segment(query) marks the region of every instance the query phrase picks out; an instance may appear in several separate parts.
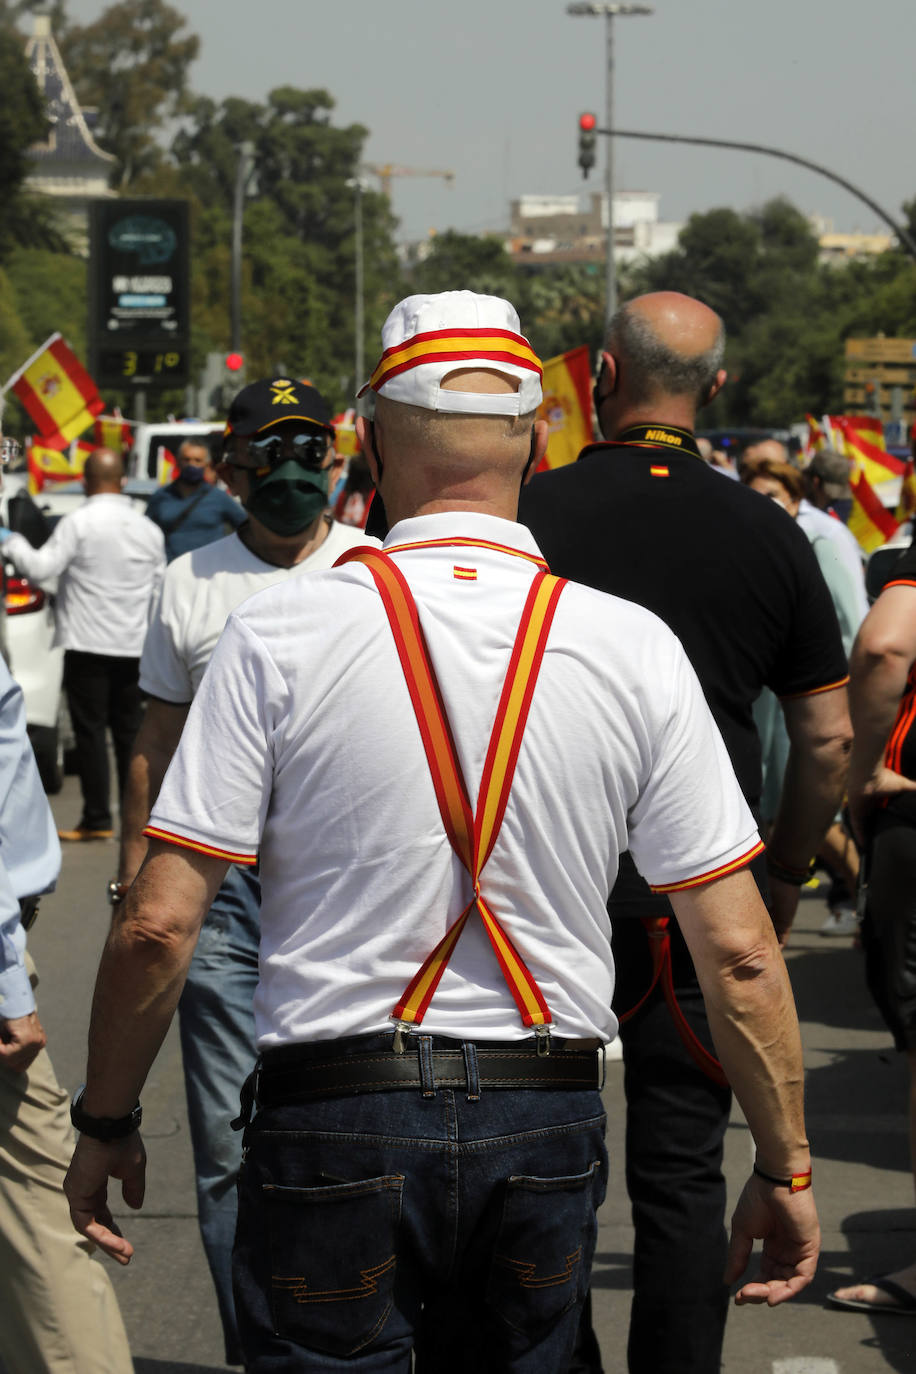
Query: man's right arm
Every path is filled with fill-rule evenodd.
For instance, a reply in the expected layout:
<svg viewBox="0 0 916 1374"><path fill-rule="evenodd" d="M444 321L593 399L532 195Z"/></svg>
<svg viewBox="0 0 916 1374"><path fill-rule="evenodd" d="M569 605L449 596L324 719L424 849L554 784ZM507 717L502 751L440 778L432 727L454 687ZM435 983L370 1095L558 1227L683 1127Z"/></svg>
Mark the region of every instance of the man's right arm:
<svg viewBox="0 0 916 1374"><path fill-rule="evenodd" d="M128 770L127 784L122 806L121 844L118 877L118 882L130 884L141 867L147 851L147 841L143 833L180 737L191 703L174 704L157 698L149 698L145 715L136 739Z"/></svg>
<svg viewBox="0 0 916 1374"><path fill-rule="evenodd" d="M670 898L698 973L716 1049L755 1140L759 1168L773 1179L787 1180L807 1173L811 1166L804 1121L802 1052L794 998L770 918L747 868L707 884L671 893ZM821 1240L811 1189L793 1191L753 1173L746 1183L733 1217L726 1282L738 1281L748 1264L755 1239L764 1240L759 1276L740 1287L735 1302L779 1304L805 1288L814 1275Z"/></svg>
<svg viewBox="0 0 916 1374"><path fill-rule="evenodd" d="M782 700L781 704L790 741L790 751L777 815L768 842L767 853L777 871L779 867L804 874L842 802L852 738L846 686L823 691ZM773 925L782 944L786 939L797 909L800 886L781 880L775 872L770 874Z"/></svg>

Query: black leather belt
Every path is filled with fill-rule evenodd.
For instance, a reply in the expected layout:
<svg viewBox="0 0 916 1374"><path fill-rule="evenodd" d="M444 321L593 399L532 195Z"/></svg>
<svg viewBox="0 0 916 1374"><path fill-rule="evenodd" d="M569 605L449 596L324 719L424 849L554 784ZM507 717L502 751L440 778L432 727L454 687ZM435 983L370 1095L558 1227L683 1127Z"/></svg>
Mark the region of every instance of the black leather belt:
<svg viewBox="0 0 916 1374"><path fill-rule="evenodd" d="M335 1044L291 1046L265 1051L255 1073L254 1099L261 1108L331 1096L412 1089L431 1097L438 1088L459 1088L475 1099L483 1087L498 1090L512 1089L599 1090L602 1085L597 1042L593 1048L551 1048L549 1054L540 1053L532 1043L470 1042L451 1041L455 1048L443 1048L443 1037L413 1036L401 1054L373 1039L373 1048L335 1054Z"/></svg>

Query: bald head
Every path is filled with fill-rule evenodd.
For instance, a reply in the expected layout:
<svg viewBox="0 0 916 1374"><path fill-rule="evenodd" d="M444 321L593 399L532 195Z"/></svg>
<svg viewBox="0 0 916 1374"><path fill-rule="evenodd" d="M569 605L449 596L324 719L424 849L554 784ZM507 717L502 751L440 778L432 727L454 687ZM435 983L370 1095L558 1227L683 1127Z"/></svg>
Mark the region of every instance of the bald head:
<svg viewBox="0 0 916 1374"><path fill-rule="evenodd" d="M691 404L694 410L706 402L717 385L724 355L725 337L724 325L714 311L693 298L674 292L657 292L634 298L619 309L610 322L605 347L617 362L617 385L628 406L650 410L672 399Z"/></svg>
<svg viewBox="0 0 916 1374"><path fill-rule="evenodd" d="M100 447L93 450L87 457L83 475L85 487L88 495L109 492L120 492L124 474L123 459L111 449Z"/></svg>

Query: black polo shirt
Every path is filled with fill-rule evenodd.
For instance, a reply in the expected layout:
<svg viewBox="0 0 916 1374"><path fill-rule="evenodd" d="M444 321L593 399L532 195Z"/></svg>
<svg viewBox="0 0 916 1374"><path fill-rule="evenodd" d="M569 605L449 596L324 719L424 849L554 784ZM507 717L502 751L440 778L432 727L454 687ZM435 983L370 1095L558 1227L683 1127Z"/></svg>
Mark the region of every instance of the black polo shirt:
<svg viewBox="0 0 916 1374"><path fill-rule="evenodd" d="M653 426L627 432L635 441L589 445L576 463L536 476L522 492L518 519L531 529L553 572L644 605L662 619L677 633L698 675L745 795L756 810L761 792L761 755L751 707L764 685L780 697L811 694L846 682L847 666L831 598L805 534L778 504L712 469L700 459L691 434L662 428L677 444L645 442Z"/></svg>

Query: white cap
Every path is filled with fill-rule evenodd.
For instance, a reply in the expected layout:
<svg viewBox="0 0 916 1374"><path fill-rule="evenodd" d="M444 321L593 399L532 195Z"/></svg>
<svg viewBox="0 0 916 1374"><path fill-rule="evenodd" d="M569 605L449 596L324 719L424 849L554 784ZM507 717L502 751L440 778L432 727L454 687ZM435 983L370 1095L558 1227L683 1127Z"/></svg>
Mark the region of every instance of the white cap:
<svg viewBox="0 0 916 1374"><path fill-rule="evenodd" d="M370 389L390 400L442 412L502 415L528 414L535 411L542 401L541 363L520 331L520 322L514 307L505 299L466 291L453 291L432 295L413 295L401 301L390 313L382 329L383 354L369 381L360 389L360 396ZM440 388L441 381L457 370L466 368L495 370L519 382L518 390L510 394L481 394Z"/></svg>

